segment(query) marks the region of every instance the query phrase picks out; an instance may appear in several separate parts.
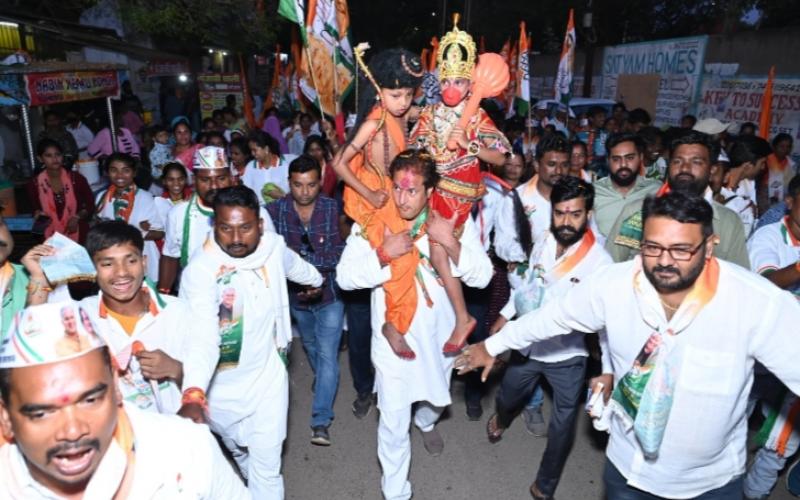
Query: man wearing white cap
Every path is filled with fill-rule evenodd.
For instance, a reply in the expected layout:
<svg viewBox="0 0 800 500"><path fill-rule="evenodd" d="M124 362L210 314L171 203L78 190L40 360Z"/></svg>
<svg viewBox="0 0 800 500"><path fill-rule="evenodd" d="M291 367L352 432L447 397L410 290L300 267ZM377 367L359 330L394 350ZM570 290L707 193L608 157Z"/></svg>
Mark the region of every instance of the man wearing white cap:
<svg viewBox="0 0 800 500"><path fill-rule="evenodd" d="M234 179L231 173L230 166L225 149L214 146L207 146L195 152L194 165L194 179L195 191L188 201L180 203L171 208L167 215L165 240L160 263L158 290L168 294L173 289L179 270L187 266L190 257L204 242L213 225L213 211L211 207L217 190L234 185ZM265 230L274 232L272 221L267 212L262 207L261 214Z"/></svg>
<svg viewBox="0 0 800 500"><path fill-rule="evenodd" d="M282 445L286 432L288 401L288 378L285 353L292 336L286 278L312 288L307 293L317 291L324 281L317 269L287 247L282 237L272 232L263 232L263 221L259 219L259 201L254 191L242 185L219 190L213 201L214 230L183 272L180 294L189 301L196 315L196 324L217 324L220 341L219 365L206 367L213 378L209 392L209 419L212 429L219 434L247 480L250 492L258 499L282 499L284 487L280 470Z"/></svg>
<svg viewBox="0 0 800 500"><path fill-rule="evenodd" d="M18 500L66 498L106 499L117 498L174 499L179 498L226 499L251 497L224 457L207 428L176 417L143 412L121 401L110 353L90 322L75 321L77 336L83 340L75 351L60 355L56 346L66 338L61 316L67 311L79 318L80 304L69 301L30 307L16 315L15 325L0 342L0 429L6 443L0 446L0 498Z"/></svg>
<svg viewBox="0 0 800 500"><path fill-rule="evenodd" d="M708 118L697 121L692 128L693 130L707 134L712 137L712 140L716 141L720 139L723 133L726 133L731 127L732 123L724 123L715 118Z"/></svg>

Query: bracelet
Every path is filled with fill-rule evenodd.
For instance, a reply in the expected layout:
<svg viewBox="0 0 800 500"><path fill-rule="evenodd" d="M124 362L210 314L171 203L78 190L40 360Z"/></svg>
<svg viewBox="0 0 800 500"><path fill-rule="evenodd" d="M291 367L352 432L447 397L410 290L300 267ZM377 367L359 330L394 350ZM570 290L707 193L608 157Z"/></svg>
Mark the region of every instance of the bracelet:
<svg viewBox="0 0 800 500"><path fill-rule="evenodd" d="M384 267L389 264L392 260L385 251L382 246L380 246L376 248L376 253L379 261L382 267Z"/></svg>
<svg viewBox="0 0 800 500"><path fill-rule="evenodd" d="M171 288L162 287L157 289L159 293L163 294L167 294L167 295L171 293Z"/></svg>
<svg viewBox="0 0 800 500"><path fill-rule="evenodd" d="M26 290L28 293L33 295L40 292L52 292L53 290L52 288L44 284L41 280L31 279L27 285Z"/></svg>
<svg viewBox="0 0 800 500"><path fill-rule="evenodd" d="M192 387L185 390L182 395L181 403L182 405L193 404L197 404L201 406L204 410L208 410L208 405L206 396L204 391L197 387Z"/></svg>

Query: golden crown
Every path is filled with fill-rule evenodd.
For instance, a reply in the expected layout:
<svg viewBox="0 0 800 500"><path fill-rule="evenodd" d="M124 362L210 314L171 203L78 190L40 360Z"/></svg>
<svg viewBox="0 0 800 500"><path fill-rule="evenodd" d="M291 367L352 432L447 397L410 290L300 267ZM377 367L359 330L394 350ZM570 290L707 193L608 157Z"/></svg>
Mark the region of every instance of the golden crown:
<svg viewBox="0 0 800 500"><path fill-rule="evenodd" d="M439 74L439 80L443 80L449 78L460 78L471 79L473 70L476 63L476 45L472 37L466 32L459 30L457 26L460 14L456 13L453 20L454 25L453 30L445 34L442 38L439 44L439 50L437 56L437 63Z"/></svg>

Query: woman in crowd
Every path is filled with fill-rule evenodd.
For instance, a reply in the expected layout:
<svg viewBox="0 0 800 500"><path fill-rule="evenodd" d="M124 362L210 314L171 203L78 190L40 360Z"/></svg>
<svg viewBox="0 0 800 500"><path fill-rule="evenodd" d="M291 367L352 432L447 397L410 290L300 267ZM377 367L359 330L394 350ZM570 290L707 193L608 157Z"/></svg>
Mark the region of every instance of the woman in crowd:
<svg viewBox="0 0 800 500"><path fill-rule="evenodd" d="M193 168L193 161L196 150L203 146L202 144L194 144L192 137L192 131L187 122L181 120L174 125L172 131L175 141L175 145L172 154L173 158L184 166L190 175Z"/></svg>
<svg viewBox="0 0 800 500"><path fill-rule="evenodd" d="M248 143L253 159L247 165L241 179L241 183L250 188L260 195L265 202L269 203L283 197L289 192L288 175L288 165L297 156L293 155L280 155L278 142L268 134L260 130L256 130L248 137Z"/></svg>
<svg viewBox="0 0 800 500"><path fill-rule="evenodd" d="M106 168L110 183L109 188L98 195L96 202L97 206L96 213L98 218L106 220L120 220L124 221L140 230L145 241L144 254L147 258L146 276L154 282L158 282L158 273L160 253L155 242L164 238L164 224L157 210L153 195L143 189L139 189L134 180L137 169L137 160L126 153L114 153L106 160Z"/></svg>
<svg viewBox="0 0 800 500"><path fill-rule="evenodd" d="M35 217L42 227L46 239L56 232L62 233L77 242L83 244L88 230L88 222L94 211L93 194L87 181L80 173L67 171L63 162L63 152L59 143L50 139L43 139L37 145L36 154L43 167L42 171L31 179L26 188L27 194Z"/></svg>
<svg viewBox="0 0 800 500"><path fill-rule="evenodd" d="M338 179L332 165L333 154L329 142L321 136L317 135L312 135L307 138L304 148L304 153L314 157L320 165L322 170L321 181L321 190L326 196L334 198Z"/></svg>
<svg viewBox="0 0 800 500"><path fill-rule="evenodd" d="M229 152L232 170L233 175L237 180L241 178L244 173L248 163L251 161L251 153L247 139L243 138L237 138L230 142Z"/></svg>
<svg viewBox="0 0 800 500"><path fill-rule="evenodd" d="M140 157L141 152L139 142L130 130L122 126L122 114L117 110L114 114L114 121L116 128L117 148L117 152L125 153L137 158ZM87 153L94 158L101 159L111 155L114 151L110 129L108 126L98 132L94 139L87 147Z"/></svg>

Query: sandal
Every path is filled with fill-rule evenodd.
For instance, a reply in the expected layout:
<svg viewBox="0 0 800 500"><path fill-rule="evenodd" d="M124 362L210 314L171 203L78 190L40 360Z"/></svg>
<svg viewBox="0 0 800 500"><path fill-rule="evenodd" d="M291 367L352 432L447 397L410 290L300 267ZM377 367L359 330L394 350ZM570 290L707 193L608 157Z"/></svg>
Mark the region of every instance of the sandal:
<svg viewBox="0 0 800 500"><path fill-rule="evenodd" d="M549 497L542 494L541 493L536 486L535 482L530 485L529 491L531 495L534 500L554 500L554 498L553 497Z"/></svg>
<svg viewBox="0 0 800 500"><path fill-rule="evenodd" d="M500 441L505 430L505 428L500 427L498 423L498 417L496 413L490 417L487 422L486 428L488 440L493 444L494 444Z"/></svg>

